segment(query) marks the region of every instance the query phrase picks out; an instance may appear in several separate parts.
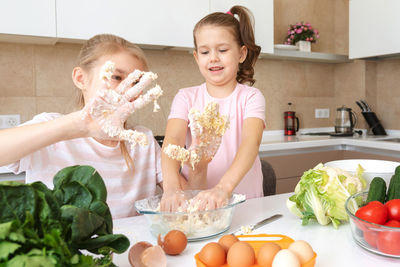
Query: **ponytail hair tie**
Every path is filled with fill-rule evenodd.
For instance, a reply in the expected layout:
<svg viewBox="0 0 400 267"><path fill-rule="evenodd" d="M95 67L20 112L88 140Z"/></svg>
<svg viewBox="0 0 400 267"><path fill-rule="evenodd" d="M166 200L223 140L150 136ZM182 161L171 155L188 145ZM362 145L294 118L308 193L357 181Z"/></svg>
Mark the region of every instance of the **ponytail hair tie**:
<svg viewBox="0 0 400 267"><path fill-rule="evenodd" d="M228 14L232 16L237 20L240 22L240 19L238 15L236 14L234 14L230 11L226 12L226 14Z"/></svg>

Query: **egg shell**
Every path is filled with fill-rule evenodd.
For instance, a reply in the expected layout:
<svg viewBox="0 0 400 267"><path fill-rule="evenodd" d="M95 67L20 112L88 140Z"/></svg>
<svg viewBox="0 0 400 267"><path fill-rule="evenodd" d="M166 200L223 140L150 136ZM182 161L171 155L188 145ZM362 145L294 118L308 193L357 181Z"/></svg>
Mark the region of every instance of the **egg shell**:
<svg viewBox="0 0 400 267"><path fill-rule="evenodd" d="M131 266L138 267L144 266L141 261L141 256L142 254L147 248L152 247L152 244L148 242L144 241L142 241L135 243L130 249L128 255L128 259L131 265Z"/></svg>
<svg viewBox="0 0 400 267"><path fill-rule="evenodd" d="M300 267L300 261L298 258L291 250L287 249L282 249L276 254L272 263L272 267Z"/></svg>
<svg viewBox="0 0 400 267"><path fill-rule="evenodd" d="M257 263L262 267L271 267L272 265L273 260L275 256L281 249L281 248L278 244L271 242L266 242L266 243L262 245L258 251L257 256Z"/></svg>
<svg viewBox="0 0 400 267"><path fill-rule="evenodd" d="M309 261L314 256L314 252L311 246L306 241L302 240L298 240L290 244L290 245L288 249L292 251L299 259L301 264L303 264Z"/></svg>
<svg viewBox="0 0 400 267"><path fill-rule="evenodd" d="M242 241L238 241L233 244L229 249L227 257L227 262L230 267L248 267L254 264L255 260L255 253L253 248L249 243Z"/></svg>
<svg viewBox="0 0 400 267"><path fill-rule="evenodd" d="M199 259L205 264L209 267L219 267L225 263L226 259L226 254L224 248L219 244L215 242L210 242L205 245L201 250L199 254Z"/></svg>
<svg viewBox="0 0 400 267"><path fill-rule="evenodd" d="M145 249L142 253L140 257L142 264L147 267L166 267L167 265L167 261L166 256L163 250L160 246L156 245L157 246L152 246Z"/></svg>
<svg viewBox="0 0 400 267"><path fill-rule="evenodd" d="M177 230L170 230L164 237L164 239L161 238L161 235L158 236L158 243L162 248L165 252L166 254L171 255L177 255L179 254L186 248L187 244L187 238L185 234L181 231Z"/></svg>
<svg viewBox="0 0 400 267"><path fill-rule="evenodd" d="M235 236L231 234L227 235L225 235L220 238L218 242L224 249L226 253L227 253L229 249L234 243L239 241L239 239Z"/></svg>

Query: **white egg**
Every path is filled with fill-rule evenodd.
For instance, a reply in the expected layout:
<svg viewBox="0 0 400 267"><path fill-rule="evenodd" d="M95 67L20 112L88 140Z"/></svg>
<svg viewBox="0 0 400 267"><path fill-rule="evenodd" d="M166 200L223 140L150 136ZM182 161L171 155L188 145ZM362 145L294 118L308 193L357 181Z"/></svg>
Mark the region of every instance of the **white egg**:
<svg viewBox="0 0 400 267"><path fill-rule="evenodd" d="M301 240L297 240L291 244L290 245L288 249L292 251L299 259L301 264L303 264L309 261L314 256L314 252L311 246L305 241Z"/></svg>
<svg viewBox="0 0 400 267"><path fill-rule="evenodd" d="M298 258L291 250L287 249L282 249L276 254L272 263L272 267L301 267L300 262Z"/></svg>

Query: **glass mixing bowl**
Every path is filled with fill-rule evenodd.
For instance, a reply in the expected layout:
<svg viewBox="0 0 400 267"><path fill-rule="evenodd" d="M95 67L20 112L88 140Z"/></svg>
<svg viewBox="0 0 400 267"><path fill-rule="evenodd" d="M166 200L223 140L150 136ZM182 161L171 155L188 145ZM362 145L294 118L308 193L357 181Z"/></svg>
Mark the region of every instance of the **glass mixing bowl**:
<svg viewBox="0 0 400 267"><path fill-rule="evenodd" d="M368 222L355 216L354 201L361 207L365 204L368 195L368 191L364 191L353 195L348 198L345 204L346 211L349 216L350 225L353 238L358 245L371 252L379 255L397 258L400 258L400 227L390 227Z"/></svg>
<svg viewBox="0 0 400 267"><path fill-rule="evenodd" d="M135 207L137 211L145 216L150 226L150 231L156 238L160 234L163 236L171 230L179 230L185 233L189 241L202 240L216 236L228 230L230 227L235 206L245 201L245 195L233 194L228 204L224 207L212 210L185 212L165 212L159 211L159 205L162 195L162 194L140 200L135 202ZM190 199L197 195L198 190L188 190L184 192L186 199Z"/></svg>

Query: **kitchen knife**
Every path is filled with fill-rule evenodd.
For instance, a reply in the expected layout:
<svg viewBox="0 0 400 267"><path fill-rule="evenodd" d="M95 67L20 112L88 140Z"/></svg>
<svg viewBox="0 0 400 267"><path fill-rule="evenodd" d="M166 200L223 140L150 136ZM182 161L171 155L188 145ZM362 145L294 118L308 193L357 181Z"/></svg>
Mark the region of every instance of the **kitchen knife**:
<svg viewBox="0 0 400 267"><path fill-rule="evenodd" d="M358 101L355 101L357 105L361 108L362 112L365 112L366 111L362 104Z"/></svg>
<svg viewBox="0 0 400 267"><path fill-rule="evenodd" d="M243 226L232 233L232 234L237 235L247 234L257 229L266 224L276 220L282 217L284 215L280 214L276 214L274 215L269 217L255 224L251 224L247 226Z"/></svg>
<svg viewBox="0 0 400 267"><path fill-rule="evenodd" d="M367 101L361 100L359 101L366 107L366 111L369 112L371 112L371 110L369 106L366 102Z"/></svg>

